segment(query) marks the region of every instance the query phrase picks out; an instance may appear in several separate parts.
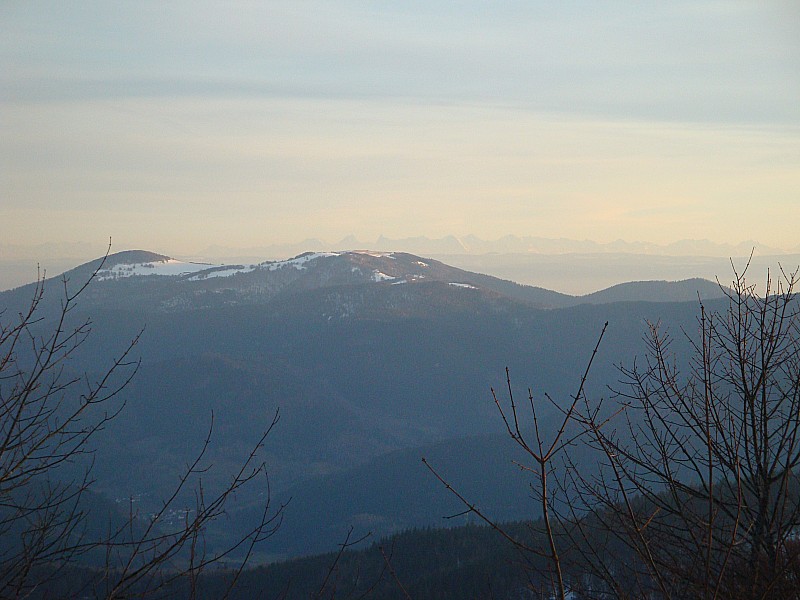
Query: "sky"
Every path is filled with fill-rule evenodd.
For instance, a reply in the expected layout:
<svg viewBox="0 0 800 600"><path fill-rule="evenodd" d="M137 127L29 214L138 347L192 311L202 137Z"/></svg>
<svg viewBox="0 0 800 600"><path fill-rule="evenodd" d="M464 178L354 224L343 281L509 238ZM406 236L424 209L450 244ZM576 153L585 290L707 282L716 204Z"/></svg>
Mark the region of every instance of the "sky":
<svg viewBox="0 0 800 600"><path fill-rule="evenodd" d="M144 248L169 254L199 252L208 246L249 247L316 238L333 241L352 234L362 239L475 234L489 240L509 234L574 239L644 241L663 244L683 239L708 239L725 244L751 240L788 250L800 248L800 4L794 1L582 2L495 1L271 0L254 2L3 1L0 5L0 246L75 243L103 244L112 237L115 249Z"/></svg>

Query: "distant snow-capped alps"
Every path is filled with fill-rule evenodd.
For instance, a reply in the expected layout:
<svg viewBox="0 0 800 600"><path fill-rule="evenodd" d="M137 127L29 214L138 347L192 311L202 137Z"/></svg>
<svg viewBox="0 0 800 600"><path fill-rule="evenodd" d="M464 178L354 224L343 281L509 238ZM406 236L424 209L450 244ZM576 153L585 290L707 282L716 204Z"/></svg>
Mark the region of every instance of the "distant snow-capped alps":
<svg viewBox="0 0 800 600"><path fill-rule="evenodd" d="M747 256L754 249L761 255L769 254L778 255L788 252L798 252L800 249L780 249L750 239L736 244L720 243L705 239L699 240L688 239L662 244L652 242L619 240L604 242L535 236L508 235L495 239L484 239L474 235L461 236L390 238L381 235L373 242L364 242L350 235L337 242L326 242L319 239L308 239L296 243L274 244L259 247L241 248L211 246L203 250L199 255L210 259L243 256L288 257L304 251L320 251L324 249L341 250L360 247L369 247L376 251L401 251L428 256L465 255L478 255L490 253L529 253L546 255L550 254L587 253L621 253L660 256L711 256L718 257Z"/></svg>

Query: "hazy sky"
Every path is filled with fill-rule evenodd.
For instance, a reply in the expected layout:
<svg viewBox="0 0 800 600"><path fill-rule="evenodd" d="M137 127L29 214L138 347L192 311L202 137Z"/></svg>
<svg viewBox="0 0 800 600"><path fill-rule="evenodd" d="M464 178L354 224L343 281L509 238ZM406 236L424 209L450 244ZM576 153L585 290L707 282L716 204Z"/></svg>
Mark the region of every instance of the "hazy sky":
<svg viewBox="0 0 800 600"><path fill-rule="evenodd" d="M126 2L2 1L0 9L0 244L87 241L100 244L112 235L116 248L141 247L168 253L196 252L208 245L254 246L314 237L333 240L352 233L361 238L476 234L487 239L509 234L665 243L689 237L734 243L749 239L788 249L800 246L800 5L796 2L691 1L687 2L380 1Z"/></svg>

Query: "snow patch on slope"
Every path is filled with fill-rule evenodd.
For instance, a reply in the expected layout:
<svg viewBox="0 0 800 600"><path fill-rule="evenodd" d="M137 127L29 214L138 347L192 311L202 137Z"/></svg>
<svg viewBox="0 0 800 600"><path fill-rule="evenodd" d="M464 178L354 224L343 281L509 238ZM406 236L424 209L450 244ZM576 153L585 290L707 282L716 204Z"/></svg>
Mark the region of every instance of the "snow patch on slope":
<svg viewBox="0 0 800 600"><path fill-rule="evenodd" d="M391 281L395 280L397 277L390 276L377 270L373 270L372 279L374 282Z"/></svg>
<svg viewBox="0 0 800 600"><path fill-rule="evenodd" d="M97 275L98 281L131 277L148 276L156 275L163 276L174 276L185 275L208 269L213 266L208 264L190 263L185 262L174 259L169 260L130 264L117 264L110 268L100 270Z"/></svg>
<svg viewBox="0 0 800 600"><path fill-rule="evenodd" d="M319 258L337 256L343 254L340 252L317 252L313 253L307 253L291 259L280 261L262 263L260 266L266 270L273 271L289 267L299 270L303 270L307 268L306 263L315 260Z"/></svg>
<svg viewBox="0 0 800 600"><path fill-rule="evenodd" d="M366 255L377 258L389 258L395 260L396 258L393 252L380 252L364 250L356 250L351 252L354 254L359 254Z"/></svg>
<svg viewBox="0 0 800 600"><path fill-rule="evenodd" d="M220 277L228 277L240 273L248 273L254 271L256 267L252 266L246 267L237 266L225 269L219 269L206 273L201 272L187 279L189 281L198 281Z"/></svg>

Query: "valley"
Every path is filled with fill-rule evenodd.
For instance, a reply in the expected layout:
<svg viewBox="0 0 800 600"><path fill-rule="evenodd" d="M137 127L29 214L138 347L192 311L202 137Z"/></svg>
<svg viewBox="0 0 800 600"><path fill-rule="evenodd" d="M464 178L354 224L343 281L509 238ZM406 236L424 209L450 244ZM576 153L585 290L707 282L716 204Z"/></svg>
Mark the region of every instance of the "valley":
<svg viewBox="0 0 800 600"><path fill-rule="evenodd" d="M262 448L274 500L288 503L282 527L268 543L267 556L291 557L334 549L350 526L377 537L413 527L440 525L457 507L419 462L428 455L499 519L520 519L537 516L518 472L489 389L501 387L507 366L521 395L530 386L541 400L546 392L564 406L577 387L581 372L605 320L610 328L587 387L592 395L605 395L620 377L615 365L632 360L641 350L647 322L662 319L676 331L693 326L699 296L712 305L723 295L717 283L700 280L634 283L586 296L571 296L458 269L434 260L405 253L375 252L306 253L285 261L220 266L186 263L144 251L113 254L107 258L69 317L73 323L92 318L91 336L70 361L70 372L95 374L142 330L137 346L138 372L119 397L125 410L103 430L94 455L95 490L113 498L142 497L142 511L153 511L201 445L213 419L212 443L206 460L215 467L204 476L204 486L222 486L228 473L279 411L280 420ZM263 500L264 488L237 495L223 532L243 531ZM41 314L57 317L60 293L58 277L45 282ZM0 301L11 315L31 300L32 286L0 293ZM65 274L69 288L83 284L101 264L98 259ZM557 415L551 406L544 426Z"/></svg>

